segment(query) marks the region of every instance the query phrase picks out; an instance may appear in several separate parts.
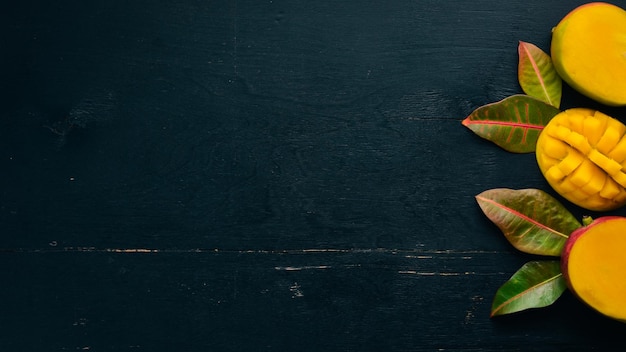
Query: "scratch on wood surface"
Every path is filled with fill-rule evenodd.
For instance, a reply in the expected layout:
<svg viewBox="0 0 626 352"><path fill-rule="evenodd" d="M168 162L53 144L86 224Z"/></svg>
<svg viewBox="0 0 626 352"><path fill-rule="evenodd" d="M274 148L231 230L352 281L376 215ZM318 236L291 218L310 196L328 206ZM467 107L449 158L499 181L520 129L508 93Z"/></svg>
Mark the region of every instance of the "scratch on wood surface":
<svg viewBox="0 0 626 352"><path fill-rule="evenodd" d="M361 265L359 264L346 264L342 265L336 266L326 265L322 265L300 266L275 266L274 269L278 271L293 271L314 270L322 270L334 268L338 267L345 268L354 268L361 267Z"/></svg>
<svg viewBox="0 0 626 352"><path fill-rule="evenodd" d="M472 303L470 307L466 312L466 315L464 320L464 324L468 324L472 321L475 316L475 313L478 308L478 306L482 304L484 300L484 297L477 295L478 296L473 296L471 299Z"/></svg>
<svg viewBox="0 0 626 352"><path fill-rule="evenodd" d="M433 256L431 255L407 255L406 258L417 259L433 259Z"/></svg>
<svg viewBox="0 0 626 352"><path fill-rule="evenodd" d="M452 276L469 275L473 275L477 273L473 272L423 272L412 270L401 270L397 272L400 274L416 275L421 276Z"/></svg>
<svg viewBox="0 0 626 352"><path fill-rule="evenodd" d="M367 249L360 248L349 249L327 248L285 249L266 250L262 249L247 249L243 250L211 248L196 248L180 249L166 248L162 249L143 247L129 248L113 247L109 248L87 247L62 247L54 240L55 245L50 247L37 249L19 248L14 249L0 248L0 254L7 253L106 253L121 255L197 255L202 256L227 255L235 257L242 256L282 257L286 261L297 261L293 263L282 263L270 266L277 272L305 272L337 270L351 270L357 268L369 268L373 266L390 269L399 275L421 277L439 277L496 276L506 275L504 271L491 269L488 271L476 270L476 263L484 265L484 259L500 255L508 255L507 251L459 250L396 249L383 248ZM381 257L405 259L401 262L387 263L379 263ZM336 264L337 259L344 262ZM311 263L313 258L317 263Z"/></svg>
<svg viewBox="0 0 626 352"><path fill-rule="evenodd" d="M297 271L315 269L329 269L332 267L328 265L319 265L317 266L302 266L298 267L292 266L277 266L276 265L275 270L284 271Z"/></svg>
<svg viewBox="0 0 626 352"><path fill-rule="evenodd" d="M325 248L295 249L278 249L274 250L256 249L245 249L241 250L233 249L207 248L195 248L179 249L165 248L161 249L144 247L128 248L104 248L85 246L75 246L59 247L57 241L51 241L50 248L0 248L0 253L18 253L73 252L105 252L135 254L166 253L174 254L179 253L191 253L208 254L212 253L231 254L269 254L286 255L335 253L348 254L377 254L400 255L408 259L433 259L443 256L450 256L455 259L459 258L466 260L472 259L474 254L486 255L493 254L502 254L507 252L499 251L459 250L436 250L414 249L397 249L379 248L371 249L357 248L347 249Z"/></svg>
<svg viewBox="0 0 626 352"><path fill-rule="evenodd" d="M132 248L130 249L112 249L106 250L110 252L125 253L157 253L161 251L156 249L155 249L135 248L137 249Z"/></svg>
<svg viewBox="0 0 626 352"><path fill-rule="evenodd" d="M292 298L299 298L304 297L304 294L302 290L300 285L296 282L294 282L294 283L291 287L290 285L290 290L292 293Z"/></svg>

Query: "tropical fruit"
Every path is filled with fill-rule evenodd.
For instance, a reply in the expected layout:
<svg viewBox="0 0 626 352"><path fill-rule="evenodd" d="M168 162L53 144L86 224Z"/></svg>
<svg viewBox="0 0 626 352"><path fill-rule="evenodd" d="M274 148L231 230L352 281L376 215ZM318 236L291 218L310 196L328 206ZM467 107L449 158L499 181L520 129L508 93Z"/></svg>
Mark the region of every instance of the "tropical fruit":
<svg viewBox="0 0 626 352"><path fill-rule="evenodd" d="M539 168L552 188L572 203L593 211L605 211L614 209L626 204L626 126L619 121L601 112L585 108L572 108L559 113L550 120L538 137L536 148L536 157Z"/></svg>
<svg viewBox="0 0 626 352"><path fill-rule="evenodd" d="M626 217L607 216L596 219L588 225L575 230L569 237L565 245L561 258L561 266L562 272L570 289L578 298L597 311L609 317L626 322L626 269L626 258L624 254L626 250Z"/></svg>
<svg viewBox="0 0 626 352"><path fill-rule="evenodd" d="M553 30L551 45L551 55L555 69L565 82L581 93L603 104L614 106L626 105L626 12L621 8L611 4L600 2L593 2L578 7L565 16Z"/></svg>

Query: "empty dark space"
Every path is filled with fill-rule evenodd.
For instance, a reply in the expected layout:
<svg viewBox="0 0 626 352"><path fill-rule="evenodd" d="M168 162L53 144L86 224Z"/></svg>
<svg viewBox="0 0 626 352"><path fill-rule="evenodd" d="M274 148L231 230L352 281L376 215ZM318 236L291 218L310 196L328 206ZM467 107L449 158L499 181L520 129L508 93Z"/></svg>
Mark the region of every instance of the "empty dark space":
<svg viewBox="0 0 626 352"><path fill-rule="evenodd" d="M517 43L523 39L549 52L551 28L581 1L303 1L299 0L49 1L28 0L5 5L0 13L0 350L9 351L546 351L603 350L622 342L626 327L593 312L567 292L553 306L490 320L489 314L494 293L530 256L516 251L479 209L473 196L492 187L549 189L531 154L511 154L474 135L460 123L474 108L522 92L517 80ZM566 86L562 107L597 106ZM626 120L625 109L610 109L612 116ZM580 217L585 211L568 205Z"/></svg>

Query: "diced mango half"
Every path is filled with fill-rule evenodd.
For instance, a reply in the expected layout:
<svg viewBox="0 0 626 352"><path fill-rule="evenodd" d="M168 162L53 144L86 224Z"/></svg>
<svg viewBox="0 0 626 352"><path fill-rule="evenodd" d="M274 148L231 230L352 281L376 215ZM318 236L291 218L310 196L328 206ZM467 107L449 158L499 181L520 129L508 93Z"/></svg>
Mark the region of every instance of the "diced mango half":
<svg viewBox="0 0 626 352"><path fill-rule="evenodd" d="M549 184L561 195L575 204L587 209L597 211L611 210L626 204L626 144L626 126L619 121L601 112L583 108L573 108L557 114L544 128L537 141L536 154L537 163Z"/></svg>

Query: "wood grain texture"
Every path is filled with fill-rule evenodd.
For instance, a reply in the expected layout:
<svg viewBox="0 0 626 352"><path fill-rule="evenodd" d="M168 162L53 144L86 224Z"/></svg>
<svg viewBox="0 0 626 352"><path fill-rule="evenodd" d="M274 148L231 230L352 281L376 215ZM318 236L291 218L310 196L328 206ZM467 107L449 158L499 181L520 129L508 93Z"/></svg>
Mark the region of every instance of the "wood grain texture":
<svg viewBox="0 0 626 352"><path fill-rule="evenodd" d="M12 331L1 340L4 347L19 350L53 349L58 350L217 350L234 351L255 349L268 350L428 350L518 350L530 346L555 351L565 346L583 349L614 345L624 328L584 309L568 295L549 309L488 321L492 288L501 284L509 276L499 268L518 265L509 253L483 252L354 250L340 251L159 251L152 253L134 253L121 250L84 249L76 251L57 251L2 253L3 268L9 265L15 270L3 273L3 280L13 284L3 289L4 304L0 321ZM587 329L603 326L602 332Z"/></svg>
<svg viewBox="0 0 626 352"><path fill-rule="evenodd" d="M2 11L0 86L0 281L0 349L15 351L56 350L128 351L357 350L414 351L453 350L598 350L622 341L624 326L595 315L567 293L551 308L492 320L488 318L493 293L530 258L515 251L478 208L473 196L494 187L549 189L530 155L511 155L470 133L460 122L476 107L521 91L517 82L517 44L520 39L548 49L551 26L580 2L412 1L146 1L96 3L66 0L51 3L29 0ZM562 107L597 105L565 88ZM624 109L609 109L613 117L626 118ZM571 206L577 217L585 213Z"/></svg>

